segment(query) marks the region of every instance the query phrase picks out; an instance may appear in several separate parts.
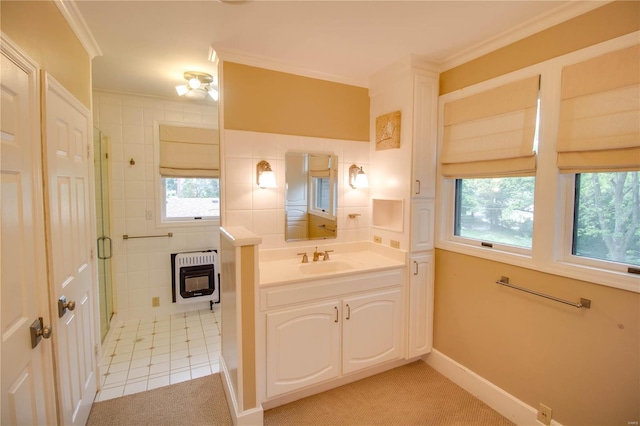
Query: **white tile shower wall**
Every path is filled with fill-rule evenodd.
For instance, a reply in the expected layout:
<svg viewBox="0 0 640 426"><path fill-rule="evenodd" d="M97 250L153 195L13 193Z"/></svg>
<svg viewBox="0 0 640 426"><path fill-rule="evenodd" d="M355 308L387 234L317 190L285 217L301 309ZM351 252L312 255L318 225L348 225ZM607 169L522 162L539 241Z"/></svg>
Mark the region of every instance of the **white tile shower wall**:
<svg viewBox="0 0 640 426"><path fill-rule="evenodd" d="M155 220L158 214L156 198L157 190L157 172L154 167L154 121L165 121L217 127L217 107L141 96L94 91L93 98L94 125L110 138L111 232L113 243L113 284L116 295L115 306L119 320L140 319L186 311L208 308L208 302L180 305L172 303L170 254L180 252L219 248L219 226L184 226L158 227ZM162 238L123 240L122 235L148 235L165 234L173 231L173 238ZM152 297L160 297L160 306L155 308L150 305ZM130 159L134 159L135 165L129 165Z"/></svg>
<svg viewBox="0 0 640 426"><path fill-rule="evenodd" d="M224 157L223 170L223 222L225 226L242 226L263 237L261 249L282 248L286 246L309 245L305 241L285 243L285 212L284 208L285 190L285 168L284 161L285 153L290 151L334 154L338 156L339 161L338 178L338 235L336 239L315 241L319 247L324 244L368 240L370 220L370 202L368 189L352 189L348 184L348 169L354 163L363 167L365 172L369 171L370 144L365 142L262 133L232 130L225 130L222 149ZM261 189L256 184L256 164L261 160L267 160L276 174L277 187ZM353 219L349 218L348 214L360 214Z"/></svg>

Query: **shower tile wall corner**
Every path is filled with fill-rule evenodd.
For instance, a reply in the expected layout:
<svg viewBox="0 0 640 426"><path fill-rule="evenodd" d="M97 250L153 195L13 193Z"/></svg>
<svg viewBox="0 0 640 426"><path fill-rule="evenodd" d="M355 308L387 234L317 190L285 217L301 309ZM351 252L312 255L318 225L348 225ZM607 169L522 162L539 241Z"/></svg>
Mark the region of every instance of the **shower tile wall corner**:
<svg viewBox="0 0 640 426"><path fill-rule="evenodd" d="M157 210L154 160L153 127L155 120L217 127L217 107L178 102L142 96L104 92L97 90L93 94L93 124L110 138L110 149L111 221L112 225L114 286L118 319L122 321L146 318L204 308L209 306L208 302L182 305L172 304L170 253L218 248L219 244L218 226L160 227L156 225ZM121 235L165 234L173 231L173 238L124 240ZM151 297L160 297L160 307L151 307ZM134 159L136 164L130 166L129 159ZM148 211L152 214L148 220Z"/></svg>

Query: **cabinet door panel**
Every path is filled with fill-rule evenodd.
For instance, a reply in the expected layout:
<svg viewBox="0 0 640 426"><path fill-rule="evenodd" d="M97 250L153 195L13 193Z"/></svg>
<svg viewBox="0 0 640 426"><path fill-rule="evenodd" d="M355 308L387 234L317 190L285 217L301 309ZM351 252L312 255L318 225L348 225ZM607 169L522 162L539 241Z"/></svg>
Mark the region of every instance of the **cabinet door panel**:
<svg viewBox="0 0 640 426"><path fill-rule="evenodd" d="M433 310L434 288L433 259L433 255L424 255L411 258L411 272L409 298L409 349L408 354L410 358L426 354L430 352L432 348Z"/></svg>
<svg viewBox="0 0 640 426"><path fill-rule="evenodd" d="M368 295L350 298L343 301L343 374L351 372L397 358L401 355L400 310L400 288Z"/></svg>
<svg viewBox="0 0 640 426"><path fill-rule="evenodd" d="M412 204L412 221L411 244L411 252L432 250L434 247L434 201L414 201Z"/></svg>
<svg viewBox="0 0 640 426"><path fill-rule="evenodd" d="M414 132L412 161L413 166L412 198L435 198L436 154L436 140L438 85L438 78L418 75L414 79Z"/></svg>
<svg viewBox="0 0 640 426"><path fill-rule="evenodd" d="M340 340L339 301L333 301L301 308L266 314L267 328L267 396L271 397L330 379L338 377L340 373Z"/></svg>

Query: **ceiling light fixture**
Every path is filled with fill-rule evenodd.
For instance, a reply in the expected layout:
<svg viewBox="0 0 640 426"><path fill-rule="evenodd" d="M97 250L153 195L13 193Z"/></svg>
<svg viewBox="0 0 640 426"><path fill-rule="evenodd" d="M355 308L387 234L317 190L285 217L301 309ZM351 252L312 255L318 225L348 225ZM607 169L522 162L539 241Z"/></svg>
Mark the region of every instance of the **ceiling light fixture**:
<svg viewBox="0 0 640 426"><path fill-rule="evenodd" d="M183 85L176 86L176 91L180 97L185 95L192 98L203 99L208 94L213 100L217 101L219 97L217 87L217 79L210 74L196 71L188 71L183 74L188 83Z"/></svg>

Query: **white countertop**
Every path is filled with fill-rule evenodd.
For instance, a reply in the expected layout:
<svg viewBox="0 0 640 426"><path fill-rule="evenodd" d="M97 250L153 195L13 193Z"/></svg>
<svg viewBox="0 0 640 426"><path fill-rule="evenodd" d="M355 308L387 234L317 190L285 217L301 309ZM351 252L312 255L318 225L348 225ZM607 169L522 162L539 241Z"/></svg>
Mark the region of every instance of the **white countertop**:
<svg viewBox="0 0 640 426"><path fill-rule="evenodd" d="M280 252L272 251L259 253L259 282L261 286L300 282L376 271L402 267L406 265L406 252L400 250L376 247L371 243L359 243L355 245L339 245L318 247L318 251L335 250L330 255L330 260L324 261L321 256L317 262L312 261L315 248L308 250L297 248L297 252L307 252L309 264L301 263L302 257L288 250Z"/></svg>

